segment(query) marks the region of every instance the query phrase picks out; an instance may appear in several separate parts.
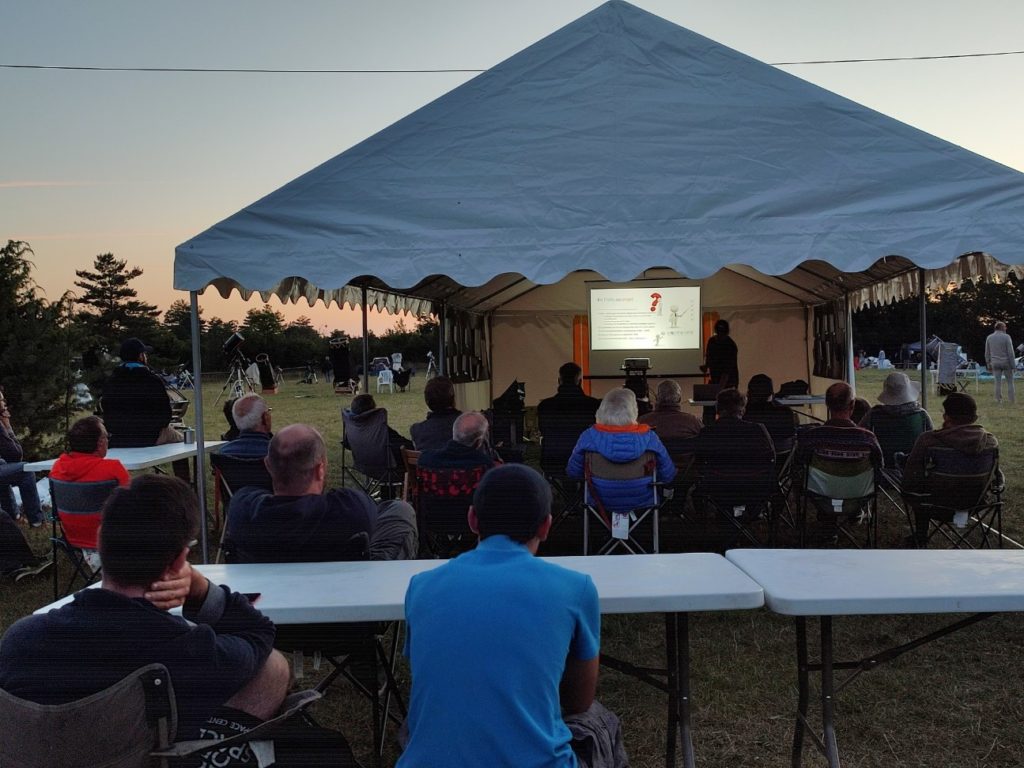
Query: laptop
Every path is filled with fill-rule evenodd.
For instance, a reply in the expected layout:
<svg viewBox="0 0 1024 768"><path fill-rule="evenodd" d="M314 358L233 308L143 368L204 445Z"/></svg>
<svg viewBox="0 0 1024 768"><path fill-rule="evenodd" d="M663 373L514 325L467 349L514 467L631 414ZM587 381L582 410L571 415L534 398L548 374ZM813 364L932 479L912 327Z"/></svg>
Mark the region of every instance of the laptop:
<svg viewBox="0 0 1024 768"><path fill-rule="evenodd" d="M715 401L722 386L718 384L695 384L693 388L693 401Z"/></svg>

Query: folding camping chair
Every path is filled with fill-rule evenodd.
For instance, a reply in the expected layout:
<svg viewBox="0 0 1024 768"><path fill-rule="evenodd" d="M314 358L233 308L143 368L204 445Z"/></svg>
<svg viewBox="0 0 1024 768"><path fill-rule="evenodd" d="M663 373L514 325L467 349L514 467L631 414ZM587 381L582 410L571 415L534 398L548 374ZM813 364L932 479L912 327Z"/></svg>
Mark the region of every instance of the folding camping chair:
<svg viewBox="0 0 1024 768"><path fill-rule="evenodd" d="M224 520L220 521L215 511L215 520L221 524L221 539L216 560L219 564L224 553L227 515L231 499L238 490L244 487L258 487L272 493L273 486L271 477L262 458L242 458L212 453L210 457L215 483L215 499L222 499L225 511Z"/></svg>
<svg viewBox="0 0 1024 768"><path fill-rule="evenodd" d="M660 497L655 455L648 451L633 461L620 463L612 462L597 452L586 452L584 460L584 476L583 555L590 554L590 525L592 519L600 524L600 529L608 533L609 539L597 549L596 554L608 554L620 548L632 554L646 554L648 549L636 538L641 526L649 521L651 528L650 553L659 552L659 513L662 502ZM614 483L629 483L643 488L644 501L629 509L609 509L600 496L595 481Z"/></svg>
<svg viewBox="0 0 1024 768"><path fill-rule="evenodd" d="M272 764L274 759L273 741L281 732L281 726L323 695L316 691L304 691L289 696L278 716L248 731L223 739L209 739L175 742L178 719L173 685L167 669L162 664L150 664L137 670L112 686L92 696L58 705L42 705L18 698L0 689L0 765L21 768L50 768L56 765L74 765L81 768L165 768L170 764L197 764L198 755L215 751L216 757L203 765L220 764L217 760L247 744L252 746L253 765L259 768Z"/></svg>
<svg viewBox="0 0 1024 768"><path fill-rule="evenodd" d="M399 465L390 443L386 410L381 407L356 416L348 409L342 409L343 430L342 447L342 485L349 479L370 496L382 496L393 499L403 482L403 468ZM346 453L351 453L351 465L347 464Z"/></svg>
<svg viewBox="0 0 1024 768"><path fill-rule="evenodd" d="M52 508L51 517L52 532L51 543L54 561L53 572L54 600L60 598L58 569L56 561L58 549L62 551L73 568L73 572L62 594L70 594L77 578L81 577L84 587L90 584L100 576L97 537L102 507L110 495L118 486L117 480L90 482L70 482L49 478Z"/></svg>
<svg viewBox="0 0 1024 768"><path fill-rule="evenodd" d="M435 557L448 558L475 546L478 537L469 527L467 516L474 492L486 470L482 465L471 469L426 467L419 463L416 468L416 491L415 495L421 555L426 552Z"/></svg>
<svg viewBox="0 0 1024 768"><path fill-rule="evenodd" d="M718 456L711 458L698 458L696 468L697 479L693 492L694 506L711 511L726 532L724 549L735 545L737 537L741 536L755 546L773 545L776 517L773 513L772 502L779 492L774 457L753 454L749 456L737 456L735 461L724 461ZM759 538L752 526L760 520L767 520L768 536L766 542Z"/></svg>
<svg viewBox="0 0 1024 768"><path fill-rule="evenodd" d="M876 467L870 448L855 446L814 448L805 467L799 468L803 479L800 496L800 547L806 546L808 506L814 507L819 520L836 526L837 534L841 533L855 546L861 546L849 527L850 523L863 523L865 531L864 546L873 548L877 541L877 502Z"/></svg>
<svg viewBox="0 0 1024 768"><path fill-rule="evenodd" d="M539 417L538 427L541 434L540 468L560 501L560 509L554 519L553 528L582 511L582 497L579 481L568 477L566 473L567 464L580 435L594 423L594 414L570 413L544 414Z"/></svg>
<svg viewBox="0 0 1024 768"><path fill-rule="evenodd" d="M972 455L950 448L935 447L928 450L923 491L919 493L904 492L904 498L913 511L915 538L926 546L939 535L956 548L983 548L1002 547L1002 484L998 461L998 449L994 448ZM978 535L977 547L971 540L976 531Z"/></svg>

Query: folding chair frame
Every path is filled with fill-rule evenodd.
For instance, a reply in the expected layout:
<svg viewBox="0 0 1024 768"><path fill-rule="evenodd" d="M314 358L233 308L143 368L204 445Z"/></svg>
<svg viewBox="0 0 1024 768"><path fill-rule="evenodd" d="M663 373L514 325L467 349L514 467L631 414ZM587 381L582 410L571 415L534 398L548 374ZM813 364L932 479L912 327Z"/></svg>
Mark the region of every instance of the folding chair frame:
<svg viewBox="0 0 1024 768"><path fill-rule="evenodd" d="M595 554L601 555L610 554L620 547L632 554L647 554L646 549L634 538L634 532L650 517L652 524L652 553L659 553L659 514L663 502L659 497L655 456L648 451L632 462L616 464L593 452L587 452L584 463L585 469L583 531L583 555L589 555L590 529L591 517L596 518L609 534L609 540L602 545ZM627 539L612 537L613 518L606 509L593 482L594 477L601 479L632 479L649 478L652 496L652 504L635 507L628 511L630 518ZM605 478L600 475L594 475L592 464L595 457L606 467L614 466L618 467L618 476L614 478Z"/></svg>
<svg viewBox="0 0 1024 768"><path fill-rule="evenodd" d="M80 483L56 480L51 478L49 482L52 507L51 516L51 545L54 562L53 568L53 587L55 600L61 596L57 563L57 549L62 550L74 569L62 595L70 594L75 581L81 576L83 587L92 583L100 577L102 571L98 568L93 570L87 561L83 549L96 548L73 544L69 540L60 515L98 515L106 498L118 487L118 482L114 480ZM69 508L66 502L57 501L63 492L57 492L63 488L81 497L70 504L77 508Z"/></svg>

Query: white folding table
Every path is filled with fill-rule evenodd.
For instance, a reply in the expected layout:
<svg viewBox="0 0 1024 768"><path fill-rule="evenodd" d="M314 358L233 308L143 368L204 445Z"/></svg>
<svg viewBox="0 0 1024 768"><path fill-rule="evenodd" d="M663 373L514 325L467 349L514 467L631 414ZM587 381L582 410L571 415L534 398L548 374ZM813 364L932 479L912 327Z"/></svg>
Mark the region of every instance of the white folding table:
<svg viewBox="0 0 1024 768"><path fill-rule="evenodd" d="M112 448L107 451L106 458L119 460L129 471L147 469L182 459L195 458L198 451L197 444L172 443L163 445L128 448ZM49 472L57 459L49 459L25 464L24 471ZM203 446L206 454L219 451L226 441L206 441Z"/></svg>
<svg viewBox="0 0 1024 768"><path fill-rule="evenodd" d="M603 663L668 693L666 765L675 765L677 739L682 746L684 766L694 766L690 716L688 612L754 609L765 604L761 588L718 554L696 553L592 557L558 557L545 559L591 576L597 588L602 614L665 613L666 667L663 671L643 668L602 656ZM239 593L261 593L256 606L276 623L281 625L403 620L405 591L412 576L439 566L445 561L416 560L412 561L202 565L197 568L213 582L226 584Z"/></svg>
<svg viewBox="0 0 1024 768"><path fill-rule="evenodd" d="M792 766L800 766L805 732L809 732L832 768L840 766L833 711L835 694L857 676L922 645L983 620L997 612L1024 612L1024 550L748 550L728 550L726 557L764 588L766 606L775 613L796 617L799 698L792 752ZM931 614L964 613L972 615L912 641L855 661L834 661L832 623L834 616L885 614ZM810 672L821 674L823 737L811 730L807 716ZM808 662L806 617L819 616L821 654L819 663ZM853 673L836 687L833 678L834 670L845 670Z"/></svg>

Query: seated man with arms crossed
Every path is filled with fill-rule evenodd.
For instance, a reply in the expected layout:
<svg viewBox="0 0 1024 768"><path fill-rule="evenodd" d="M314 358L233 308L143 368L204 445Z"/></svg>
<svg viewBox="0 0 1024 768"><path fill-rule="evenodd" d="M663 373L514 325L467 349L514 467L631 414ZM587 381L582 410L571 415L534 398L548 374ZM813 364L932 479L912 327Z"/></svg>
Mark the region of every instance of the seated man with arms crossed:
<svg viewBox="0 0 1024 768"><path fill-rule="evenodd" d="M232 419L240 433L221 449L220 454L237 458L264 458L267 454L272 435L271 426L271 410L266 401L259 395L251 393L236 399L231 407Z"/></svg>
<svg viewBox="0 0 1024 768"><path fill-rule="evenodd" d="M295 423L279 431L271 441L265 461L273 482L274 494L255 487L243 488L234 495L229 506L225 542L233 562L318 562L347 559L352 551L352 538L364 531L369 537L370 555L373 560L413 559L416 555L418 544L415 512L407 503L396 500L377 504L362 491L342 488L325 491L327 472L326 446L320 433L311 426Z"/></svg>
<svg viewBox="0 0 1024 768"><path fill-rule="evenodd" d="M616 755L615 765L627 764L617 718L594 701L599 668L600 620L598 595L590 577L534 558L551 525L551 487L536 471L518 463L489 470L477 487L469 514L469 525L481 538L477 548L411 580L404 603L408 630L405 652L411 662L413 682L408 720L409 739L398 768L426 766L577 766L571 731L562 715L584 718Z"/></svg>
<svg viewBox="0 0 1024 768"><path fill-rule="evenodd" d="M42 615L25 617L10 627L0 644L0 687L18 698L49 705L78 700L106 689L138 669L152 663L163 664L169 671L177 702L180 740L198 738L201 725L223 705L265 720L275 715L286 695L289 682L289 665L281 654L272 650L276 628L242 595L213 584L190 566L186 558L199 526L197 498L184 482L164 476L147 475L136 478L130 487L116 489L104 508L100 536L100 551L104 566L102 588L81 590L71 603ZM183 617L173 616L166 611L183 604Z"/></svg>

